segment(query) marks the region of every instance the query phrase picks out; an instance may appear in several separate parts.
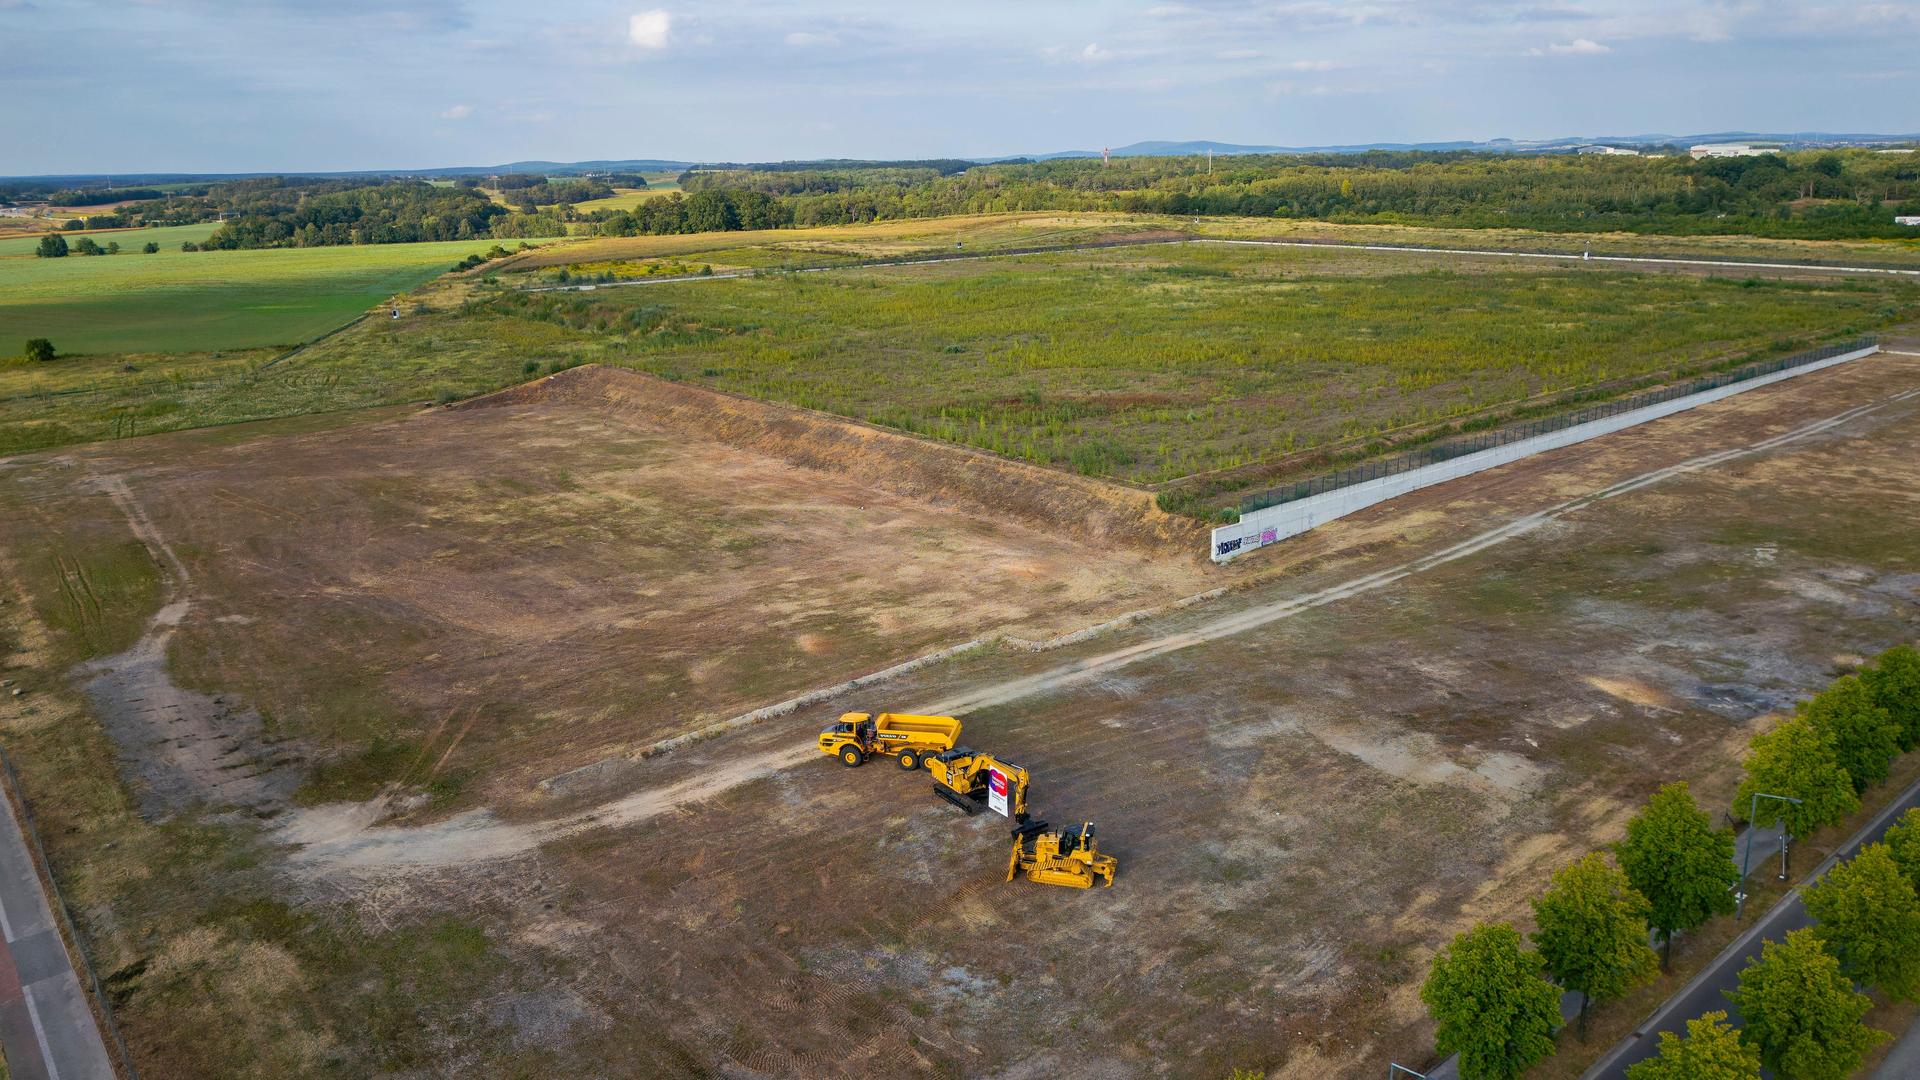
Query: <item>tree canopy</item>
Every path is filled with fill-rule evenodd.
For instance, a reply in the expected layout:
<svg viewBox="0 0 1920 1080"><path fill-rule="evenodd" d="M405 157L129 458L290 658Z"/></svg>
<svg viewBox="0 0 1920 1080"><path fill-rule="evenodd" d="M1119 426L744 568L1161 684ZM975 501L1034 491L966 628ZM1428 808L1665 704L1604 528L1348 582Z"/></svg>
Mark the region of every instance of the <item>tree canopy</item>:
<svg viewBox="0 0 1920 1080"><path fill-rule="evenodd" d="M1714 1011L1687 1022L1685 1038L1668 1031L1661 1032L1658 1056L1627 1067L1626 1080L1760 1080L1761 1059L1757 1050L1741 1042L1738 1031L1726 1023L1726 1011Z"/></svg>
<svg viewBox="0 0 1920 1080"><path fill-rule="evenodd" d="M1907 810L1885 833L1882 841L1888 849L1890 855L1919 893L1920 891L1920 808Z"/></svg>
<svg viewBox="0 0 1920 1080"><path fill-rule="evenodd" d="M1760 800L1753 824L1764 827L1783 821L1790 834L1803 837L1826 825L1837 824L1859 809L1860 804L1851 777L1839 762L1832 733L1814 727L1803 715L1785 721L1772 731L1754 738L1745 767L1746 775L1734 796L1733 815L1744 820L1749 814L1755 792L1801 799L1799 806L1770 799Z"/></svg>
<svg viewBox="0 0 1920 1080"><path fill-rule="evenodd" d="M1630 885L1649 901L1648 924L1657 929L1668 951L1675 933L1695 928L1713 916L1734 911L1733 890L1739 879L1732 829L1714 829L1708 815L1696 806L1685 781L1663 786L1649 801L1647 807L1627 824L1625 839L1616 846L1616 857Z"/></svg>
<svg viewBox="0 0 1920 1080"><path fill-rule="evenodd" d="M1596 852L1555 873L1549 890L1532 902L1538 929L1531 935L1548 974L1565 987L1582 993L1581 1016L1583 1024L1590 1001L1615 999L1653 976L1658 960L1647 944L1649 902L1634 889L1625 874Z"/></svg>
<svg viewBox="0 0 1920 1080"><path fill-rule="evenodd" d="M1552 1032L1560 1025L1559 991L1541 977L1541 956L1523 946L1519 932L1509 923L1485 924L1460 934L1437 954L1420 995L1438 1024L1436 1044L1441 1053L1459 1054L1459 1071L1464 1080L1512 1080L1553 1051Z"/></svg>
<svg viewBox="0 0 1920 1080"><path fill-rule="evenodd" d="M1804 890L1804 902L1815 923L1814 931L1838 959L1844 972L1854 980L1879 988L1894 997L1910 1000L1920 999L1920 896L1886 844L1867 844L1854 859L1839 864L1820 881Z"/></svg>
<svg viewBox="0 0 1920 1080"><path fill-rule="evenodd" d="M1856 794L1872 785L1884 782L1889 774L1891 760L1899 753L1899 728L1859 676L1849 675L1836 680L1814 697L1799 706L1799 713L1811 726L1832 734L1837 761L1850 775Z"/></svg>
<svg viewBox="0 0 1920 1080"><path fill-rule="evenodd" d="M1869 1050L1888 1037L1885 1033L1868 1028L1861 1022L1873 1003L1855 989L1837 961L1811 929L1789 931L1784 942L1764 942L1761 958L1740 972L1738 988L1726 994L1743 1015L1742 1041L1758 1051L1762 1064L1779 1076L1802 1080L1846 1080Z"/></svg>
<svg viewBox="0 0 1920 1080"><path fill-rule="evenodd" d="M1880 655L1875 664L1861 673L1860 678L1870 693L1875 704L1886 711L1898 729L1898 740L1901 751L1909 751L1920 745L1920 651L1909 645L1902 644L1889 649Z"/></svg>

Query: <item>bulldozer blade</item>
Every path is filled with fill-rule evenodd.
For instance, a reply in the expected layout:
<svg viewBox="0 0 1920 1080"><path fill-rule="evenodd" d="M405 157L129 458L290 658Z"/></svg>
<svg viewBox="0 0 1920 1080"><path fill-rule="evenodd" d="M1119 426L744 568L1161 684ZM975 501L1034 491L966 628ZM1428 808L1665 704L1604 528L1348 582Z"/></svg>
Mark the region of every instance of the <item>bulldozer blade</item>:
<svg viewBox="0 0 1920 1080"><path fill-rule="evenodd" d="M1010 830L1011 834L1024 840L1045 832L1048 828L1048 824L1045 820L1032 819L1020 823Z"/></svg>
<svg viewBox="0 0 1920 1080"><path fill-rule="evenodd" d="M936 782L932 785L933 789L938 796L958 807L970 816L978 814L982 808L980 803L964 795L955 792Z"/></svg>

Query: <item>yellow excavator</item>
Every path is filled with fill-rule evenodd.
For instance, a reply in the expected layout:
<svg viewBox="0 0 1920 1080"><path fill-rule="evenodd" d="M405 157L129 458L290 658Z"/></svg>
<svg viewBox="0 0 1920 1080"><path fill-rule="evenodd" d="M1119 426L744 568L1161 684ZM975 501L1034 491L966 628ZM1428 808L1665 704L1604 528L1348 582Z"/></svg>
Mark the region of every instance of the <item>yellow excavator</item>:
<svg viewBox="0 0 1920 1080"><path fill-rule="evenodd" d="M1021 870L1033 882L1085 889L1091 887L1096 877L1102 879L1106 887L1112 887L1118 860L1098 853L1093 823L1089 822L1076 827L1045 832L1045 822L1039 822L1039 829L1024 834L1016 829L1005 881L1011 882Z"/></svg>
<svg viewBox="0 0 1920 1080"><path fill-rule="evenodd" d="M965 746L959 746L924 758L925 767L932 773L934 790L937 795L971 815L990 809L1023 824L1027 821L1027 797L1029 778L1026 770Z"/></svg>

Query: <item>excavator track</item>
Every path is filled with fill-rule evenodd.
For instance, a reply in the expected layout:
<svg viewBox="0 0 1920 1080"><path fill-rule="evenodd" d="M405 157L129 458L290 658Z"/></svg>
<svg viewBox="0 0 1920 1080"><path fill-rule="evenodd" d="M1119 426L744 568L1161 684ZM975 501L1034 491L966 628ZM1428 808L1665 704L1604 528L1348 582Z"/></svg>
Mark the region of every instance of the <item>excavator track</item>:
<svg viewBox="0 0 1920 1080"><path fill-rule="evenodd" d="M939 797L961 809L970 816L978 814L983 808L983 802L953 791L935 781L932 786L933 790Z"/></svg>

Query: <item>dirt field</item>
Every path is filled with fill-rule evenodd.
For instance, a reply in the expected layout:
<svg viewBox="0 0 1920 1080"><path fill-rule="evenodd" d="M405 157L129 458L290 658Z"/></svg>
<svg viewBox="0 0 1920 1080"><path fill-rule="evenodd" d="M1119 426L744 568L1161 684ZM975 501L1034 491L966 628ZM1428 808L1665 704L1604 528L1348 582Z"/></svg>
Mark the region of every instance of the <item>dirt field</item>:
<svg viewBox="0 0 1920 1080"><path fill-rule="evenodd" d="M106 969L124 975L121 1016L150 1075L175 1075L191 1057L166 1034L210 1006L178 994L178 971L287 971L301 995L260 998L218 1043L234 1075L1219 1076L1239 1066L1299 1077L1379 1075L1388 1059L1427 1061L1432 1036L1413 993L1433 947L1474 918L1517 917L1549 871L1613 837L1635 803L1664 780L1687 777L1709 801L1731 792L1738 753L1764 716L1831 677L1837 657L1920 637L1919 397L1920 357L1884 355L1395 501L1218 572L1197 563L1136 491L1046 480L948 447L881 445L897 436L588 370L484 407L171 436L11 461L0 472L0 548L37 617L2 608L32 701L71 695L73 683L169 657L174 677L215 713L204 732L142 744L107 724L135 777L202 742L251 780L217 798L253 810L243 840L186 842L188 801L147 777L145 815L104 834L77 823L55 843ZM1089 893L1001 883L1006 835L988 818L965 820L897 769L844 770L809 746L823 719L858 706L961 712L969 739L1032 770L1036 812L1054 821L1093 819L1121 867L1116 887ZM656 757L636 757L656 739L995 630L1034 639L1226 584L1227 596L1052 649L991 646ZM30 780L111 750L14 702L0 716ZM982 482L1005 494L1012 522L980 513ZM425 957L400 972L382 966L397 942ZM1065 508L1072 526L1048 533L1034 523ZM257 901L199 896L217 882ZM328 949L349 931L381 946Z"/></svg>
<svg viewBox="0 0 1920 1080"><path fill-rule="evenodd" d="M160 805L250 803L186 781L194 772L247 759L241 774L265 778L285 755L332 761L382 742L377 761L336 761L349 788L390 780L440 733L461 743L445 767L481 783L473 798L512 803L533 779L683 733L811 688L838 682L993 631L1043 637L1205 588L1200 527L1155 511L1148 495L872 429L676 386L633 373L578 368L473 406L290 435L182 437L110 444L23 463L9 471L9 495L36 526L84 551L90 531L112 536L139 520L168 580L189 582L132 650L90 662L85 681L116 734L138 742L140 723L121 703L152 705L169 647L182 682L208 691L176 704L153 733L202 745L146 779ZM194 727L223 690L251 704L243 746Z"/></svg>

